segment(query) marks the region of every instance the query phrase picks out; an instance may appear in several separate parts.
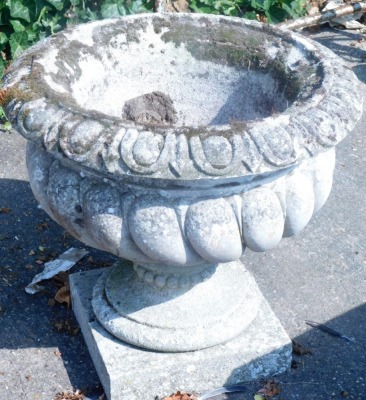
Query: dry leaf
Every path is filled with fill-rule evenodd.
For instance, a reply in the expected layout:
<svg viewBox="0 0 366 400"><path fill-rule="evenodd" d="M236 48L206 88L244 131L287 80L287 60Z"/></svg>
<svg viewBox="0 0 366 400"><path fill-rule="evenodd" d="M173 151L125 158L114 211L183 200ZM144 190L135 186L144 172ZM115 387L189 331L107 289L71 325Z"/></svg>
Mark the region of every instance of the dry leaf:
<svg viewBox="0 0 366 400"><path fill-rule="evenodd" d="M164 12L190 12L189 7L189 1L187 0L163 0L163 2L162 3L157 1L155 3L155 10L159 12L163 11Z"/></svg>
<svg viewBox="0 0 366 400"><path fill-rule="evenodd" d="M54 306L56 302L54 298L52 298L48 300L47 305L51 307Z"/></svg>
<svg viewBox="0 0 366 400"><path fill-rule="evenodd" d="M70 307L71 303L71 296L70 289L69 285L64 285L66 286L62 286L57 292L55 296L55 300L60 303L66 303L68 308Z"/></svg>
<svg viewBox="0 0 366 400"><path fill-rule="evenodd" d="M197 400L197 396L183 392L179 391L176 392L168 397L166 397L162 400Z"/></svg>
<svg viewBox="0 0 366 400"><path fill-rule="evenodd" d="M9 89L1 88L0 91L0 106L4 105L6 103L7 99L9 96ZM2 54L1 53L1 58L3 58Z"/></svg>
<svg viewBox="0 0 366 400"><path fill-rule="evenodd" d="M265 398L267 398L275 396L281 392L281 388L277 385L279 384L274 380L268 380L265 384L261 389L257 391L257 394L261 394L265 396Z"/></svg>
<svg viewBox="0 0 366 400"><path fill-rule="evenodd" d="M67 319L66 320L54 321L52 323L53 327L58 331L62 332L63 331L68 333L73 336L77 335L79 333L80 329L79 327L73 325L71 320Z"/></svg>
<svg viewBox="0 0 366 400"><path fill-rule="evenodd" d="M304 347L299 343L293 340L292 341L292 351L296 354L301 356L307 354L313 354L313 352L311 350Z"/></svg>
<svg viewBox="0 0 366 400"><path fill-rule="evenodd" d="M68 392L57 393L56 398L55 396L54 400L81 400L85 399L85 397L82 392L83 391L77 390L75 392L71 392L67 391Z"/></svg>
<svg viewBox="0 0 366 400"><path fill-rule="evenodd" d="M49 227L47 222L42 222L36 225L36 229L40 231L44 231L45 230L49 228L47 227Z"/></svg>
<svg viewBox="0 0 366 400"><path fill-rule="evenodd" d="M7 207L3 207L1 208L0 209L0 213L2 213L6 214L10 212L11 210L11 209Z"/></svg>

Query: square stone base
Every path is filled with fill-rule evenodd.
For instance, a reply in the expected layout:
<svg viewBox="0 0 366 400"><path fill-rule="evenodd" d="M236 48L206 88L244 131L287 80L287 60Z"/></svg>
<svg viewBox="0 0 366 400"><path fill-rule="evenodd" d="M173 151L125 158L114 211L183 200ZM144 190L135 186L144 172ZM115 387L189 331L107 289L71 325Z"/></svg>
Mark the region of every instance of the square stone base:
<svg viewBox="0 0 366 400"><path fill-rule="evenodd" d="M258 293L263 299L259 313L253 324L240 336L224 344L198 351L183 353L166 353L149 351L128 344L114 338L95 320L91 305L93 286L105 269L88 271L70 275L71 291L74 311L108 400L154 400L155 396L163 397L179 390L194 393L199 393L226 385L231 385L278 374L290 368L292 347L290 339L258 288Z"/></svg>

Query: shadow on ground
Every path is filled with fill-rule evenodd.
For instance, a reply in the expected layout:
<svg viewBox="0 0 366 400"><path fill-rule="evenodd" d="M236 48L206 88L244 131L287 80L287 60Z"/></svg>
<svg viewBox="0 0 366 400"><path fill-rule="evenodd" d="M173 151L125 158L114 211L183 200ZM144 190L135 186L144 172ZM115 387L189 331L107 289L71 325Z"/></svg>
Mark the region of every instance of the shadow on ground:
<svg viewBox="0 0 366 400"><path fill-rule="evenodd" d="M38 391L36 379L42 376L48 380L50 376L59 375L59 362L63 363L72 386L78 388L94 388L99 382L81 334L73 335L74 331L68 327L78 327L71 309L64 304L48 305L49 300L53 298L59 286L56 282L48 281L43 292L33 295L25 293L25 286L30 283L34 276L45 267L39 263L39 258L58 255L65 251L70 247L86 248L82 243L65 234L64 230L49 218L47 214L37 206L28 182L17 180L2 179L0 183L0 352L0 394L6 385L13 390L21 384L20 380L24 380L24 397L17 393L12 399L51 399L47 393L40 393L38 397L31 395ZM87 247L91 253L74 267L74 271L102 267L114 261L114 257ZM45 382L51 389L53 382ZM92 262L88 261L88 257L92 257Z"/></svg>
<svg viewBox="0 0 366 400"><path fill-rule="evenodd" d="M336 30L329 27L324 27L321 31L321 35L316 35L315 37L316 41L331 49L335 53L346 61L354 63L361 63L366 62L366 51L357 45L365 40L365 36L357 32L342 30Z"/></svg>
<svg viewBox="0 0 366 400"><path fill-rule="evenodd" d="M364 400L366 390L366 348L365 333L366 319L366 305L362 305L351 310L345 314L323 323L347 336L355 338L355 343L333 336L313 328L293 339L307 349L311 350L313 354L299 356L293 355L293 367L289 372L276 376L281 392L275 399L327 400L334 399L343 399ZM252 400L254 392L262 386L257 382L248 384L248 392L225 395L221 399L242 400Z"/></svg>

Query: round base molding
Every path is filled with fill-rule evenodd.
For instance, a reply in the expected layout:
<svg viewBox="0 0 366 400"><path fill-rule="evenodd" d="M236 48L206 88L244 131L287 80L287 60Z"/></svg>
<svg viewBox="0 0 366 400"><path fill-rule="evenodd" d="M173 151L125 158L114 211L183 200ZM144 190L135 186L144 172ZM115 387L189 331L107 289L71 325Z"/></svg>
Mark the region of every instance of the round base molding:
<svg viewBox="0 0 366 400"><path fill-rule="evenodd" d="M229 341L244 331L253 321L256 317L259 309L261 300L258 296L255 281L240 262L232 262L218 265L215 272L210 279L199 283L190 288L160 288L154 285L150 285L138 277L132 263L128 261L122 261L116 263L112 268L100 277L94 288L92 302L94 313L99 321L111 334L124 341L137 346L156 351L171 352L181 352L198 350Z"/></svg>

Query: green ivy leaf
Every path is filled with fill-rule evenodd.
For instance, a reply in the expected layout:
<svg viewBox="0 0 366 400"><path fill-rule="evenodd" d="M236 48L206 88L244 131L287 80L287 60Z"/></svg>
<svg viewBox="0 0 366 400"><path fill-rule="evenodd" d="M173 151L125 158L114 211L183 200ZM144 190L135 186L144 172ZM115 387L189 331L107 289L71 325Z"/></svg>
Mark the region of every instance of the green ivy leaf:
<svg viewBox="0 0 366 400"><path fill-rule="evenodd" d="M8 121L7 120L4 124L4 130L6 131L10 131L12 127L11 123Z"/></svg>
<svg viewBox="0 0 366 400"><path fill-rule="evenodd" d="M18 20L10 20L10 24L12 25L14 32L21 32L25 30L26 29L24 25Z"/></svg>
<svg viewBox="0 0 366 400"><path fill-rule="evenodd" d="M27 3L20 0L6 0L6 4L9 8L11 17L15 18L19 18L24 20L28 22L31 22L30 13L30 9L24 4L28 4Z"/></svg>
<svg viewBox="0 0 366 400"><path fill-rule="evenodd" d="M268 19L269 23L278 23L284 20L288 15L286 11L279 6L277 5L270 8L270 9L265 11L265 13Z"/></svg>
<svg viewBox="0 0 366 400"><path fill-rule="evenodd" d="M244 13L243 17L247 19L254 20L256 20L257 16L256 18L257 13L255 11L252 11Z"/></svg>
<svg viewBox="0 0 366 400"><path fill-rule="evenodd" d="M256 9L267 11L274 5L279 4L278 1L279 0L251 0L251 6Z"/></svg>
<svg viewBox="0 0 366 400"><path fill-rule="evenodd" d="M65 2L62 0L45 0L56 8L56 10L61 11L63 9L66 2Z"/></svg>
<svg viewBox="0 0 366 400"><path fill-rule="evenodd" d="M2 77L5 69L5 62L1 56L0 58L0 78Z"/></svg>
<svg viewBox="0 0 366 400"><path fill-rule="evenodd" d="M197 13L217 14L219 14L219 13L214 7L214 2L211 0L192 0L190 3L189 8L193 11Z"/></svg>
<svg viewBox="0 0 366 400"><path fill-rule="evenodd" d="M146 4L143 0L136 0L132 1L129 7L129 12L133 14L139 13L152 11L152 8L149 8L150 4Z"/></svg>
<svg viewBox="0 0 366 400"><path fill-rule="evenodd" d="M30 27L26 30L28 41L32 43L37 42L35 41L39 40L39 32L33 28Z"/></svg>
<svg viewBox="0 0 366 400"><path fill-rule="evenodd" d="M102 18L113 18L126 15L129 14L128 10L124 5L119 2L117 3L111 3L103 4L101 8L101 12Z"/></svg>
<svg viewBox="0 0 366 400"><path fill-rule="evenodd" d="M282 3L282 8L294 19L298 18L300 16L304 15L306 11L306 0L298 0L290 1L286 1Z"/></svg>
<svg viewBox="0 0 366 400"><path fill-rule="evenodd" d="M15 59L27 48L28 48L30 44L28 40L28 36L27 32L23 31L25 32L14 32L14 33L10 35L10 41L9 39L10 45L12 58Z"/></svg>
<svg viewBox="0 0 366 400"><path fill-rule="evenodd" d="M54 15L55 16L49 15L45 16L42 20L42 24L44 27L49 28L52 34L53 34L59 31L63 28L63 24L62 24L59 22L63 19L61 15L58 14Z"/></svg>
<svg viewBox="0 0 366 400"><path fill-rule="evenodd" d="M8 39L7 35L3 32L0 32L0 48L7 43L8 43Z"/></svg>

